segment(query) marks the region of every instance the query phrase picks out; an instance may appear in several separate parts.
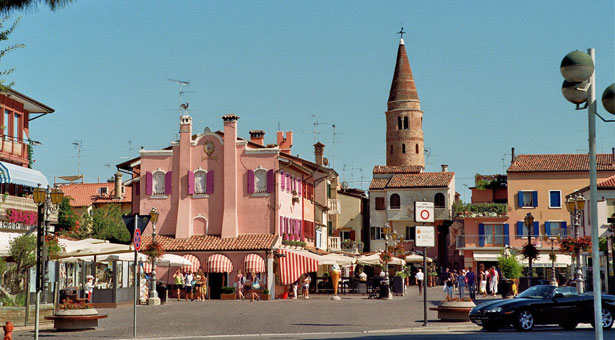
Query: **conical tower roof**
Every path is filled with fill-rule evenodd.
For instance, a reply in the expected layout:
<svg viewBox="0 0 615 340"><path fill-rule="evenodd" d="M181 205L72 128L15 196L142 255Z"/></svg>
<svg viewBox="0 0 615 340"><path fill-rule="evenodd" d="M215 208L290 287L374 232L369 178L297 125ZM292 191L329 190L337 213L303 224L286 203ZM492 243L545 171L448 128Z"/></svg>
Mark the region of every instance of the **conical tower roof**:
<svg viewBox="0 0 615 340"><path fill-rule="evenodd" d="M390 90L389 102L397 101L414 100L418 101L419 100L415 84L410 66L405 48L404 42L401 38L398 50L395 70Z"/></svg>

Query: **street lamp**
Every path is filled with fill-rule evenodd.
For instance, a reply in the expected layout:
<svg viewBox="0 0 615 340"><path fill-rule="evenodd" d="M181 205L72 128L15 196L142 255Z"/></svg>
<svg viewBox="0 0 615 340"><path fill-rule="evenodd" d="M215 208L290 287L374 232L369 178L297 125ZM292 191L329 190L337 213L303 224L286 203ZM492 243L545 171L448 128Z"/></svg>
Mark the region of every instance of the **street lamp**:
<svg viewBox="0 0 615 340"><path fill-rule="evenodd" d="M593 285L594 319L597 325L601 324L597 321L602 319L602 307L599 248L599 232L597 206L597 173L596 150L596 116L606 122L615 122L615 120L605 120L597 111L596 97L595 62L595 50L591 47L587 53L580 51L574 51L565 56L561 63L560 70L565 80L562 90L565 98L576 104L578 110L588 108L588 130L590 177L590 213L592 248L592 277ZM611 84L603 93L602 101L605 108L610 114L615 114L615 84ZM595 338L601 340L603 336L602 327L596 326L595 331ZM582 96L585 91L587 100L583 101L578 98L575 102L568 97ZM586 102L584 107L579 107L582 102ZM567 81L571 85L566 85Z"/></svg>
<svg viewBox="0 0 615 340"><path fill-rule="evenodd" d="M574 227L574 233L575 241L578 241L579 237L580 225L580 221L585 205L585 198L579 193L569 197L566 202L566 206L568 211L571 215L571 221ZM575 273L575 280L577 292L579 294L583 293L584 289L584 284L583 273L581 269L580 262L580 252L577 251L575 260L576 264Z"/></svg>
<svg viewBox="0 0 615 340"><path fill-rule="evenodd" d="M150 296L147 302L149 306L150 305L160 305L160 299L157 292L156 285L157 278L156 277L156 257L151 257L152 264L151 287L150 292ZM156 224L158 220L159 214L156 208L152 208L149 214L150 216L150 220L152 223L152 244L155 244L156 232Z"/></svg>
<svg viewBox="0 0 615 340"><path fill-rule="evenodd" d="M46 261L45 237L46 233L47 223L50 216L54 211L54 207L58 206L63 200L64 193L58 189L43 188L39 187L33 189L33 197L34 203L38 206L37 219L37 233L36 274L36 307L35 316L35 339L38 339L39 327L39 322L40 298L45 283Z"/></svg>
<svg viewBox="0 0 615 340"><path fill-rule="evenodd" d="M389 245L391 245L391 248L395 248L398 242L403 242L403 237L400 237L396 231L387 223L383 228L385 239L385 252L389 254L393 254L393 251L391 251ZM388 261L385 261L385 270L386 280L389 282L388 287L389 292L388 299L392 299L391 288L391 283L390 279Z"/></svg>
<svg viewBox="0 0 615 340"><path fill-rule="evenodd" d="M548 238L551 242L551 258L552 266L551 265L552 272L552 277L550 283L553 286L558 287L557 278L556 280L555 263L556 257L554 249L554 240L560 240L559 236L549 236Z"/></svg>
<svg viewBox="0 0 615 340"><path fill-rule="evenodd" d="M531 213L527 213L527 214L524 219L524 223L528 230L528 245L530 246L532 245L531 240L532 234L532 230L534 219L533 215ZM532 256L528 257L529 265L529 274L528 276L530 277L529 284L531 287L531 277L533 276L532 265Z"/></svg>

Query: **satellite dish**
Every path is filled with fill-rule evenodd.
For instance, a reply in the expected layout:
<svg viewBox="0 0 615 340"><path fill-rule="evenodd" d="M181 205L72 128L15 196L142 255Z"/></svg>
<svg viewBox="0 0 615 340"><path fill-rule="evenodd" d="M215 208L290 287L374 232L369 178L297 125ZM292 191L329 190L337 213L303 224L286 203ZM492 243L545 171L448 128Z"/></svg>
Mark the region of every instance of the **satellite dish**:
<svg viewBox="0 0 615 340"><path fill-rule="evenodd" d="M328 166L329 162L327 158L324 158L323 161L323 165Z"/></svg>
<svg viewBox="0 0 615 340"><path fill-rule="evenodd" d="M347 190L349 187L349 186L348 182L344 181L345 182L342 182L341 186L343 190Z"/></svg>

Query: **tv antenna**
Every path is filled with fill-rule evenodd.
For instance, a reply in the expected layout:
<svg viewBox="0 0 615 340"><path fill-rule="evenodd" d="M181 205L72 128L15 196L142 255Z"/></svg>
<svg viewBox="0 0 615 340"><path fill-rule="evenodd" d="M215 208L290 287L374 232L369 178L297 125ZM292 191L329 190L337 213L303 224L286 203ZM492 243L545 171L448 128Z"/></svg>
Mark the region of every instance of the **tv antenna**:
<svg viewBox="0 0 615 340"><path fill-rule="evenodd" d="M186 93L194 93L194 91L184 91L184 87L190 85L189 81L170 79L168 79L169 81L177 83L179 87L179 106L180 114L185 115L186 115L188 111L189 104L188 102L184 102L183 95Z"/></svg>
<svg viewBox="0 0 615 340"><path fill-rule="evenodd" d="M128 140L128 155L127 157L123 156L120 156L121 159L131 159L131 154L134 149L133 149L132 145L132 141L130 140Z"/></svg>
<svg viewBox="0 0 615 340"><path fill-rule="evenodd" d="M86 150L82 150L82 141L81 139L79 140L75 140L72 144L77 150L77 155L76 157L78 161L78 165L77 163L78 168L77 175L81 175L80 166L80 159L83 157L88 157L86 156L82 156L81 153L83 151L88 151Z"/></svg>
<svg viewBox="0 0 615 340"><path fill-rule="evenodd" d="M333 134L332 146L333 150L332 157L331 168L335 168L335 155L336 135L342 134L346 134L344 133L336 133L336 125L334 124L332 124Z"/></svg>
<svg viewBox="0 0 615 340"><path fill-rule="evenodd" d="M315 114L311 114L311 115L314 119L314 124L313 122L314 127L313 132L313 142L315 145L316 141L316 135L321 133L317 132L317 127L320 125L327 125L327 123L319 122L316 120L316 116Z"/></svg>

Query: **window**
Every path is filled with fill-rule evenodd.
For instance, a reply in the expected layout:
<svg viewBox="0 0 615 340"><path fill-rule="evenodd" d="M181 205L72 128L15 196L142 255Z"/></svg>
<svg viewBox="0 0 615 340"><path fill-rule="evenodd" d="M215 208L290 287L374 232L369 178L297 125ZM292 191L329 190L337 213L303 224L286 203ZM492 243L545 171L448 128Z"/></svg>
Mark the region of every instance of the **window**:
<svg viewBox="0 0 615 340"><path fill-rule="evenodd" d="M562 207L561 202L561 191L557 190L550 190L549 193L549 208L560 208Z"/></svg>
<svg viewBox="0 0 615 340"><path fill-rule="evenodd" d="M402 153L406 153L406 149L405 144L402 144Z"/></svg>
<svg viewBox="0 0 615 340"><path fill-rule="evenodd" d="M406 117L408 116L404 117L404 129L406 129L407 131L408 127L408 117Z"/></svg>
<svg viewBox="0 0 615 340"><path fill-rule="evenodd" d="M518 194L518 204L520 208L538 207L537 206L537 191L519 191Z"/></svg>
<svg viewBox="0 0 615 340"><path fill-rule="evenodd" d="M350 233L350 231L339 231L339 233L340 241L351 240Z"/></svg>
<svg viewBox="0 0 615 340"><path fill-rule="evenodd" d="M444 208L445 206L445 198L444 194L440 193L437 193L434 197L434 207L437 208Z"/></svg>
<svg viewBox="0 0 615 340"><path fill-rule="evenodd" d="M5 109L4 114L4 119L3 123L4 127L3 131L2 131L5 136L8 136L9 129L9 125L10 111Z"/></svg>
<svg viewBox="0 0 615 340"><path fill-rule="evenodd" d="M419 153L419 147L417 143L415 146L415 153L419 154L417 153Z"/></svg>
<svg viewBox="0 0 615 340"><path fill-rule="evenodd" d="M415 239L415 232L416 228L413 226L406 226L406 240L410 241L414 241Z"/></svg>
<svg viewBox="0 0 615 340"><path fill-rule="evenodd" d="M402 122L402 118L400 117L398 117L398 127L397 125L398 130L402 130L403 129Z"/></svg>
<svg viewBox="0 0 615 340"><path fill-rule="evenodd" d="M380 240L384 239L383 228L380 226L372 226L370 230L371 231L370 235L372 240Z"/></svg>
<svg viewBox="0 0 615 340"><path fill-rule="evenodd" d="M156 195L164 195L165 193L165 173L161 171L156 171L158 172L154 172L152 177L153 181L153 194Z"/></svg>
<svg viewBox="0 0 615 340"><path fill-rule="evenodd" d="M385 198L383 197L375 197L375 210L385 210Z"/></svg>
<svg viewBox="0 0 615 340"><path fill-rule="evenodd" d="M501 246L504 244L503 229L503 225L499 224L484 224L485 232L485 245L492 245Z"/></svg>
<svg viewBox="0 0 615 340"><path fill-rule="evenodd" d="M393 194L390 196L390 200L389 209L400 209L400 196L397 194Z"/></svg>
<svg viewBox="0 0 615 340"><path fill-rule="evenodd" d="M255 180L255 192L260 193L268 192L267 191L267 170L263 169L258 169L254 172Z"/></svg>
<svg viewBox="0 0 615 340"><path fill-rule="evenodd" d="M194 174L194 193L197 194L205 194L206 192L206 181L207 173L204 171L196 171Z"/></svg>
<svg viewBox="0 0 615 340"><path fill-rule="evenodd" d="M16 139L20 136L19 129L19 123L21 116L17 114L14 115L14 120L13 125L14 131L13 135Z"/></svg>
<svg viewBox="0 0 615 340"><path fill-rule="evenodd" d="M545 232L547 236L559 236L563 237L567 236L567 227L566 222L558 221L549 221L545 222Z"/></svg>

